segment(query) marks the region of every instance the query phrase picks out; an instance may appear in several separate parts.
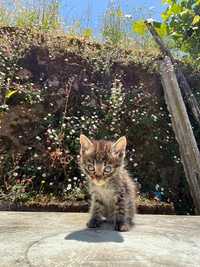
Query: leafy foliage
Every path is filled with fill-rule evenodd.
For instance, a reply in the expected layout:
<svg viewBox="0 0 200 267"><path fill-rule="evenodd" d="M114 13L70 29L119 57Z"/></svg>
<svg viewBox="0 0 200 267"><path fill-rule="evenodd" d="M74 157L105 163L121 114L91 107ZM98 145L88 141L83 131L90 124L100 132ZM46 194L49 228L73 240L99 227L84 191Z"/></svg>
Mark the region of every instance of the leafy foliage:
<svg viewBox="0 0 200 267"><path fill-rule="evenodd" d="M169 7L166 10L162 15L163 20L163 24L166 24L168 28L168 32L170 36L174 39L177 46L183 51L190 54L194 58L200 60L200 15L199 17L200 11L200 1L198 0L197 1L189 0L190 1L183 0L171 1L165 0L162 2L168 3Z"/></svg>
<svg viewBox="0 0 200 267"><path fill-rule="evenodd" d="M167 9L162 13L162 17L163 21L162 23L153 21L154 20L149 20L153 25L161 37L166 37L171 38L174 42L174 46L179 49L183 52L190 55L195 60L198 65L200 62L200 5L200 1L186 0L163 0L163 3L169 4L168 5ZM133 31L141 35L147 34L147 29L144 20L140 20L133 23L133 28L132 26Z"/></svg>

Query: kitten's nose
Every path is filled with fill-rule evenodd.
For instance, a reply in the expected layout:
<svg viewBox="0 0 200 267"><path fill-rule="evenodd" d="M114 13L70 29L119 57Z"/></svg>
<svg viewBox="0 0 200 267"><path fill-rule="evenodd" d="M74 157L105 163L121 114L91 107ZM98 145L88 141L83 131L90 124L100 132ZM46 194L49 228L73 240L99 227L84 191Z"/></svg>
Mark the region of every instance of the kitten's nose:
<svg viewBox="0 0 200 267"><path fill-rule="evenodd" d="M102 164L96 164L95 167L95 175L97 180L101 179L103 171L103 167Z"/></svg>
<svg viewBox="0 0 200 267"><path fill-rule="evenodd" d="M101 177L101 175L97 174L99 175L96 174L95 176L98 181Z"/></svg>

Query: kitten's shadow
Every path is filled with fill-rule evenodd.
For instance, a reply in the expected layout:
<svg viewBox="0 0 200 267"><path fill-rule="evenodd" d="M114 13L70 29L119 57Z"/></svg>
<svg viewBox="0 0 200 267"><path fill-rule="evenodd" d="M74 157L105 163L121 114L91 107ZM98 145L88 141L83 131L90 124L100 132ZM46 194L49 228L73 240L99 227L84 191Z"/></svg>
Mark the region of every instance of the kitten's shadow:
<svg viewBox="0 0 200 267"><path fill-rule="evenodd" d="M100 228L90 229L85 229L77 231L75 231L71 233L65 237L65 240L73 240L91 243L111 242L120 243L124 241L123 237L121 236L119 232L113 230L113 226L110 225L106 223L104 223Z"/></svg>

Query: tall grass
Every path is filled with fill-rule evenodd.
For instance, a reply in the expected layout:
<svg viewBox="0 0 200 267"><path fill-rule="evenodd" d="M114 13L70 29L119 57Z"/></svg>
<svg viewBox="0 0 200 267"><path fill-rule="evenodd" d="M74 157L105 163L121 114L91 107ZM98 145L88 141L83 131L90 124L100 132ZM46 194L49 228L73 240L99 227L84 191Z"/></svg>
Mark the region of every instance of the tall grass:
<svg viewBox="0 0 200 267"><path fill-rule="evenodd" d="M137 47L141 47L143 49L155 49L154 43L150 35L147 33L140 37L134 30L133 23L140 19L148 18L153 16L153 11L145 8L133 8L127 15L124 11L121 6L119 1L115 0L110 2L106 11L103 18L103 23L101 33L102 31L103 40L111 43L114 45L121 46L125 48Z"/></svg>
<svg viewBox="0 0 200 267"><path fill-rule="evenodd" d="M124 39L125 35L125 33L123 30L123 13L120 7L121 6L115 6L115 4L113 3L111 3L104 16L103 27L102 32L104 39L110 41L114 44L116 44Z"/></svg>
<svg viewBox="0 0 200 267"><path fill-rule="evenodd" d="M87 19L87 23L83 23L83 19L72 20L69 15L66 19L68 23L64 22L61 15L61 0L0 0L0 27L7 26L11 26L24 28L28 28L45 31L50 31L61 30L68 33L70 35L82 37L89 39L93 37L93 28L89 27L89 22L90 10L88 6L85 16ZM128 15L124 12L118 0L110 1L110 2L102 18L101 25L100 34L96 34L102 37L101 40L113 44L111 45L120 46L126 48L139 47L143 49L154 49L154 44L148 34L142 36L138 36L134 33L132 25L135 20L148 17L152 15L150 11L142 8L138 10L134 9Z"/></svg>
<svg viewBox="0 0 200 267"><path fill-rule="evenodd" d="M59 8L60 8L58 0L2 0L0 4L0 27L5 26L10 26L21 27L23 28L28 27L32 28L35 27L44 30L57 29L61 27L61 21L59 13Z"/></svg>

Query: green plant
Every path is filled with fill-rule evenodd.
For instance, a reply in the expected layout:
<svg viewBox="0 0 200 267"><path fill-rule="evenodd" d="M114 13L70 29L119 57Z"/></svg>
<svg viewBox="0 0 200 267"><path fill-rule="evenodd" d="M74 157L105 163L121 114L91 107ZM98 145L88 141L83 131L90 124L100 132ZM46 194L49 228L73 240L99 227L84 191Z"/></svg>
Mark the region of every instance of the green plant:
<svg viewBox="0 0 200 267"><path fill-rule="evenodd" d="M125 19L124 14L120 6L121 5L116 5L115 2L111 2L104 16L103 26L102 33L105 40L110 42L115 45L116 45L126 40L127 35L125 31Z"/></svg>
<svg viewBox="0 0 200 267"><path fill-rule="evenodd" d="M165 12L163 12L162 17L163 21L162 25L166 25L168 29L168 33L175 42L178 47L184 52L188 53L194 58L200 62L200 4L200 0L195 1L191 0L185 1L187 0L164 0L163 2L169 5Z"/></svg>
<svg viewBox="0 0 200 267"><path fill-rule="evenodd" d="M10 19L8 13L9 15L9 13L5 6L1 3L0 4L0 26L4 26L9 24L10 23Z"/></svg>
<svg viewBox="0 0 200 267"><path fill-rule="evenodd" d="M17 0L18 1L11 0L8 1L3 1L0 6L0 26L14 26L24 28L39 28L44 31L57 29L61 28L61 22L59 14L59 0L44 0L40 1L40 0L33 1ZM8 13L9 15L9 21L8 18Z"/></svg>
<svg viewBox="0 0 200 267"><path fill-rule="evenodd" d="M200 1L186 0L163 0L163 3L167 4L168 6L162 14L163 22L156 22L151 19L147 20L152 23L159 35L167 40L171 47L172 48L180 49L177 55L182 55L188 56L195 59L194 65L199 65L200 61ZM139 20L134 22L132 27L133 31L141 35L145 35L147 33L147 29L144 20Z"/></svg>

